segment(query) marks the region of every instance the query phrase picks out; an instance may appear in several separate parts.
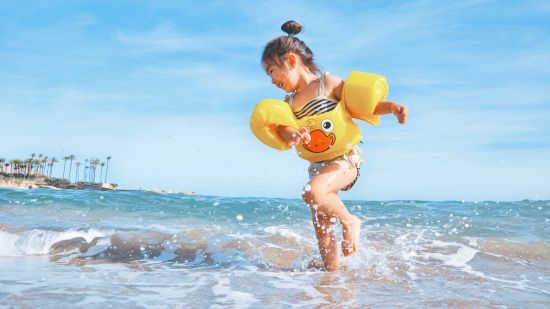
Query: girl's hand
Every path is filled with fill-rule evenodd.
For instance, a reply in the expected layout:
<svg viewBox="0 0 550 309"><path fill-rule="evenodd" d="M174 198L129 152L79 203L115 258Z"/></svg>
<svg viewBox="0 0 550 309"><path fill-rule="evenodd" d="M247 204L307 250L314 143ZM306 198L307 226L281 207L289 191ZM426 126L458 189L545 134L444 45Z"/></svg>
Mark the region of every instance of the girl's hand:
<svg viewBox="0 0 550 309"><path fill-rule="evenodd" d="M278 126L278 132L280 137L291 146L297 145L303 142L303 143L307 144L311 141L311 137L306 127L302 127L297 131L291 127L285 126Z"/></svg>
<svg viewBox="0 0 550 309"><path fill-rule="evenodd" d="M391 104L391 112L397 117L398 121L400 124L404 124L406 122L408 115L408 110L407 106L400 104L396 103L392 103L394 104Z"/></svg>

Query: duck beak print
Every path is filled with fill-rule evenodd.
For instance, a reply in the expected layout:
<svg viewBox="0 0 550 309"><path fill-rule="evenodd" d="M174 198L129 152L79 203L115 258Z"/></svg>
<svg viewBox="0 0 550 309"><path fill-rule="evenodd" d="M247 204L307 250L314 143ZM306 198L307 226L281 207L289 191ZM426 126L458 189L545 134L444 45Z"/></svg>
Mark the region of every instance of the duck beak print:
<svg viewBox="0 0 550 309"><path fill-rule="evenodd" d="M320 153L325 151L329 149L336 141L336 137L333 133L327 134L321 130L318 129L310 132L311 140L309 144L303 144L303 147L307 150L314 153Z"/></svg>

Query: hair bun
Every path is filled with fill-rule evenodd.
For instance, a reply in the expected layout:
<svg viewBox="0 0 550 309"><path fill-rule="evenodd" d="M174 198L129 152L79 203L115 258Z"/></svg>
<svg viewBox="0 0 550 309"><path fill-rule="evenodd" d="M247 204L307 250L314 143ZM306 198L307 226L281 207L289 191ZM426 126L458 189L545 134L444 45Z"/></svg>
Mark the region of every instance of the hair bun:
<svg viewBox="0 0 550 309"><path fill-rule="evenodd" d="M301 26L299 23L292 20L285 22L281 27L282 31L283 31L289 35L295 35L301 32L302 28L302 24Z"/></svg>

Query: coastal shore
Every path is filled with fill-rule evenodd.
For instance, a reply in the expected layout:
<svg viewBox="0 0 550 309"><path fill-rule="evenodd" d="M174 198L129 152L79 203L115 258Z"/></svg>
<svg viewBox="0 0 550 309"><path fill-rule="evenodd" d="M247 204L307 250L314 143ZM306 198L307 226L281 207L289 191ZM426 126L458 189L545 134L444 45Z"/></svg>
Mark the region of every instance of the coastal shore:
<svg viewBox="0 0 550 309"><path fill-rule="evenodd" d="M53 190L76 189L91 189L103 191L110 191L114 190L121 191L142 191L160 194L196 195L198 192L190 191L154 190L138 189L140 190L124 189L119 189L118 184L106 183L85 183L87 182L69 183L67 180L57 179L57 182L50 179L48 181L42 178L38 179L7 179L4 177L0 176L0 188L34 189L49 189Z"/></svg>
<svg viewBox="0 0 550 309"><path fill-rule="evenodd" d="M118 185L110 183L99 183L81 182L73 183L65 179L43 177L39 177L27 179L22 179L0 176L0 187L5 187L25 189L32 189L43 188L56 190L69 189L90 189L106 191L107 190L118 190Z"/></svg>

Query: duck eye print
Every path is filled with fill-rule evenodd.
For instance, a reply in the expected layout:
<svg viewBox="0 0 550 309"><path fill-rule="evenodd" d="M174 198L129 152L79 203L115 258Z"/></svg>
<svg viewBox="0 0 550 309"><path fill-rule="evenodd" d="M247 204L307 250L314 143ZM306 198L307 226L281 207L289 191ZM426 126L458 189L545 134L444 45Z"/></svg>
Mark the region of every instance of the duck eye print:
<svg viewBox="0 0 550 309"><path fill-rule="evenodd" d="M323 120L321 126L323 131L327 133L329 133L333 131L334 126L332 121L328 119L324 119L326 120Z"/></svg>

